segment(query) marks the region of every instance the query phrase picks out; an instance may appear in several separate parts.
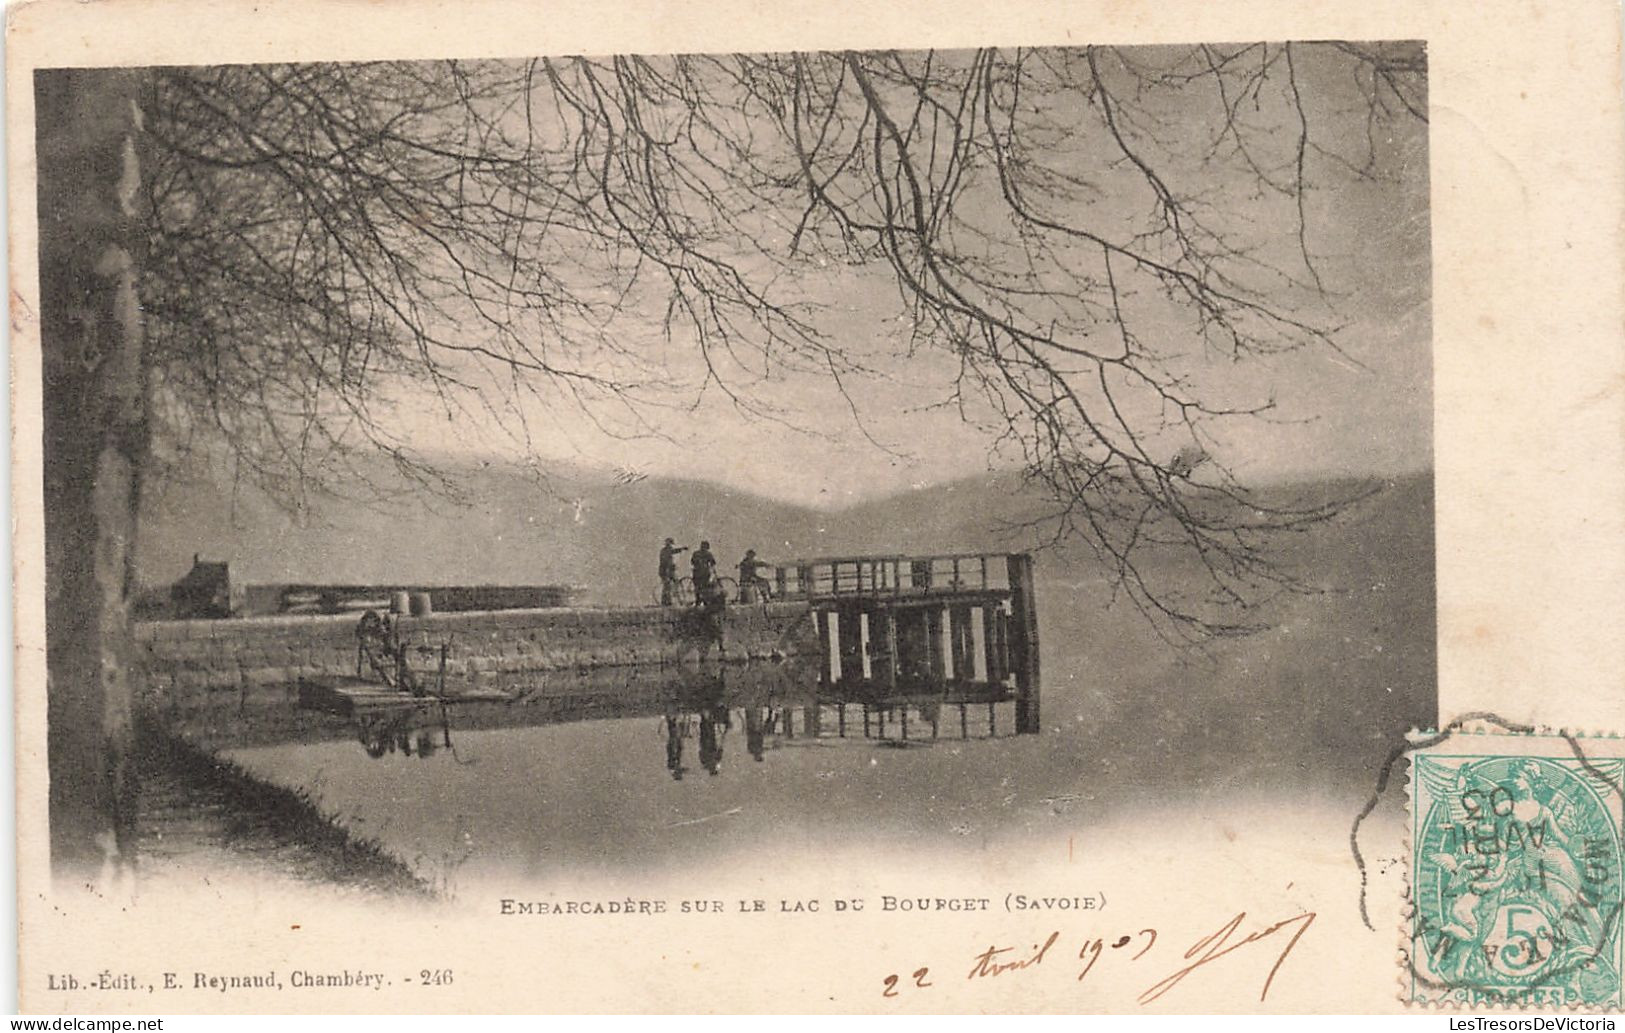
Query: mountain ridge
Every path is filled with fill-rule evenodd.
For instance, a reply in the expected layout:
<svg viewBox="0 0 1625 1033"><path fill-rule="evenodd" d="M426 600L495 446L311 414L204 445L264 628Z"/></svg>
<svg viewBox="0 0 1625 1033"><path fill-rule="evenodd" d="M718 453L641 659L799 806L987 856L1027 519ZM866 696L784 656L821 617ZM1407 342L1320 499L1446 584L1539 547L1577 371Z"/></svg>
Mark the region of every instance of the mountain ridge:
<svg viewBox="0 0 1625 1033"><path fill-rule="evenodd" d="M999 471L906 490L831 511L777 500L706 481L652 476L620 479L596 471L528 472L523 467L471 464L453 472L465 495L459 502L428 494L373 505L317 496L303 512L290 512L257 489L200 479L170 481L148 499L136 563L142 584L165 585L184 574L194 557L231 563L234 580L250 583L580 584L590 602L634 604L650 601L659 544L668 535L691 547L709 539L727 574L748 547L770 562L847 553L909 553L1035 550L1042 542L1035 529L1013 527L1040 515L1044 504L1015 471ZM1316 498L1353 497L1375 487L1387 491L1425 484L1431 510L1431 477L1387 479L1346 478L1265 490L1273 497L1284 492Z"/></svg>

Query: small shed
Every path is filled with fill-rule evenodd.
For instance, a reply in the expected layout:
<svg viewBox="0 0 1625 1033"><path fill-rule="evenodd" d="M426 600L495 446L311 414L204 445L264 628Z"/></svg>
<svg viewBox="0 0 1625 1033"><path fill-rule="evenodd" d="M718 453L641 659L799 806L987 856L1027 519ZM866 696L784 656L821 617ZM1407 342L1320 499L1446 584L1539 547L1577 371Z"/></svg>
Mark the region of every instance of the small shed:
<svg viewBox="0 0 1625 1033"><path fill-rule="evenodd" d="M191 569L171 586L171 598L177 619L226 618L233 614L229 562L202 561L199 554L194 554L194 561Z"/></svg>

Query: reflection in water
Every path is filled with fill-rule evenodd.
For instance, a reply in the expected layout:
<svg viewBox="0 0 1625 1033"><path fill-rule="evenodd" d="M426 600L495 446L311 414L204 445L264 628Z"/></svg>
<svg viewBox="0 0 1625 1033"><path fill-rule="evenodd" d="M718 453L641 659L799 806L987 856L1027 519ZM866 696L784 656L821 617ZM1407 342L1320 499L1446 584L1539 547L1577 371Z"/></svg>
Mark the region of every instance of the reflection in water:
<svg viewBox="0 0 1625 1033"><path fill-rule="evenodd" d="M701 712L699 719L699 751L701 766L712 776L720 774L723 752L723 746L726 734L731 724L727 709L720 707L711 707Z"/></svg>
<svg viewBox="0 0 1625 1033"><path fill-rule="evenodd" d="M687 664L533 676L507 700L446 701L356 694L351 714L295 709L280 726L245 727L241 713L210 725L219 748L258 777L303 789L357 834L375 839L434 884L472 893L475 885L546 876L568 866L697 864L745 846L792 856L835 834L812 830L863 813L870 840L942 825L970 831L987 821L964 810L991 799L1004 823L1006 790L969 792L1044 745L1038 736L1015 736L1014 701L868 692L861 686L826 685L792 662ZM812 793L822 802L815 810L805 806ZM855 842L849 827L837 838Z"/></svg>
<svg viewBox="0 0 1625 1033"><path fill-rule="evenodd" d="M399 752L403 756L427 759L443 748L450 750L452 746L448 708L443 704L436 707L425 704L416 704L412 706L361 714L356 717L357 738L369 757L376 759Z"/></svg>
<svg viewBox="0 0 1625 1033"><path fill-rule="evenodd" d="M747 749L754 761L760 762L765 759L765 737L776 720L776 716L764 708L752 707L744 710L745 721Z"/></svg>
<svg viewBox="0 0 1625 1033"><path fill-rule="evenodd" d="M688 769L683 766L683 742L690 735L689 720L673 712L666 715L666 766L673 780L680 782Z"/></svg>
<svg viewBox="0 0 1625 1033"><path fill-rule="evenodd" d="M880 696L863 686L819 686L788 664L712 665L632 670L620 682L597 686L560 679L529 690L505 703L408 700L378 702L352 714L354 735L370 759L399 756L426 760L443 752L455 756L451 726L475 729L638 718L659 706L665 770L673 781L683 781L693 763L713 778L722 773L730 730L743 725L746 751L754 763L764 762L768 753L786 746L833 745L845 742L893 747L919 745L941 736L943 711L957 709L959 739L982 738L1001 737L998 706L1009 700L1006 693L984 690L970 696L963 686L930 694ZM1013 721L1005 720L1005 735L1014 732ZM972 711L987 715L972 723Z"/></svg>
<svg viewBox="0 0 1625 1033"><path fill-rule="evenodd" d="M1143 633L1132 612L1099 611L1090 582L1048 588L1043 735L1014 737L1014 704L842 692L789 661L488 675L485 684L512 694L512 701L450 704L451 740L468 765L447 762L444 744L427 761L378 761L358 746L356 718L297 708L285 695L258 706L232 693L176 694L161 715L175 728L269 781L307 791L323 810L471 901L490 888L508 894L529 884L563 886L583 876L710 874L722 863L801 864L842 851L941 855L1006 847L1032 836L1085 847L1090 830L1173 803L1215 812L1286 793L1315 807L1362 807L1391 742L1410 726L1436 721L1430 536L1416 537L1415 561L1398 564L1374 550L1359 583L1387 585L1381 593L1306 598L1279 633L1225 643L1212 660L1172 655ZM699 716L718 694L733 717L719 777L699 773Z"/></svg>
<svg viewBox="0 0 1625 1033"><path fill-rule="evenodd" d="M683 763L684 744L697 733L699 763L706 772L714 776L720 774L727 731L733 726L726 700L724 681L719 671L714 684L699 700L691 694L671 693L666 700L665 729L666 766L673 780L680 781L688 770ZM685 713L685 706L693 709L694 713Z"/></svg>

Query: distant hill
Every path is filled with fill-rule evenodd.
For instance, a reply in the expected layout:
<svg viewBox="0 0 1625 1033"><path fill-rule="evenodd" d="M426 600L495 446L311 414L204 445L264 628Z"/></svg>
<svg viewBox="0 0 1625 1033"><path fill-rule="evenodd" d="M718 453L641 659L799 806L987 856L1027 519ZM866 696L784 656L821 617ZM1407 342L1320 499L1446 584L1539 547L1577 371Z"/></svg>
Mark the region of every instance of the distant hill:
<svg viewBox="0 0 1625 1033"><path fill-rule="evenodd" d="M318 497L297 517L251 487L226 488L200 481L172 482L149 500L137 557L141 580L150 585L168 584L189 569L193 555L230 562L234 580L250 582L505 584L575 583L587 587L589 599L600 602L644 602L651 593L658 549L667 534L691 546L707 538L724 564L734 564L748 547L769 558L784 558L819 553L831 515L706 483L650 477L630 484L583 472L550 473L544 481L519 469L465 467L452 471L460 489L457 503L428 492L405 501L377 505Z"/></svg>
<svg viewBox="0 0 1625 1033"><path fill-rule="evenodd" d="M144 584L165 585L187 572L193 556L228 561L238 582L506 584L572 583L585 587L588 601L637 604L648 600L655 578L655 556L665 535L692 546L707 538L726 568L751 547L769 561L857 552L1001 551L1034 548L1040 533L1016 526L1043 513L1043 503L1013 472L995 473L901 493L841 510L824 511L781 502L705 482L648 477L628 484L592 471L555 471L540 479L520 468L468 465L451 471L461 493L458 503L430 493L382 505L318 498L297 517L253 488L194 480L167 483L149 497L137 561ZM1417 526L1431 538L1430 479L1424 476L1389 483L1379 496L1342 520L1344 526L1364 520L1384 537ZM1273 490L1320 497L1358 495L1369 483L1339 482ZM1067 568L1068 577L1094 577L1093 569L1064 551L1047 553L1044 562ZM1314 564L1315 541L1294 543L1292 551Z"/></svg>

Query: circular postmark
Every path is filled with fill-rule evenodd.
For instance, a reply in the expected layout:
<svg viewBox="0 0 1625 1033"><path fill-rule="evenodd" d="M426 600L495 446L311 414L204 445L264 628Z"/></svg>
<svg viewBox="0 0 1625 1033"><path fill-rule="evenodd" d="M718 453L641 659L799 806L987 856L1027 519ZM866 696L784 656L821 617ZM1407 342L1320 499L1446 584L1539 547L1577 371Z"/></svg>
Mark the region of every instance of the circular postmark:
<svg viewBox="0 0 1625 1033"><path fill-rule="evenodd" d="M1619 1004L1621 984L1621 831L1610 789L1593 768L1569 756L1416 756L1412 852L1412 917L1410 971L1413 1001L1574 1005Z"/></svg>

